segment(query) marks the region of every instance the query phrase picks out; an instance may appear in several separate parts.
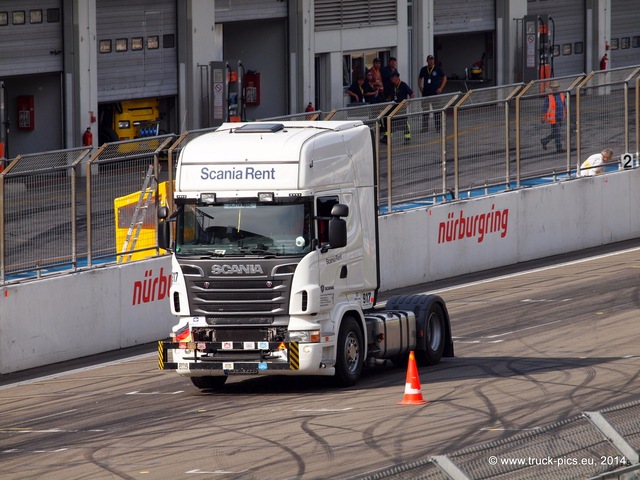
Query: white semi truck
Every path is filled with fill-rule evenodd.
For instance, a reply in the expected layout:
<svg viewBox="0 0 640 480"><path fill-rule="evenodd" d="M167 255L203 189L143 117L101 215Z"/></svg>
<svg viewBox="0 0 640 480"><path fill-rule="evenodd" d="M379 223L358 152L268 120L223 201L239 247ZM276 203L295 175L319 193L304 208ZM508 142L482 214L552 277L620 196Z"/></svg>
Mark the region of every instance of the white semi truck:
<svg viewBox="0 0 640 480"><path fill-rule="evenodd" d="M172 252L171 312L178 317L169 340L159 342L159 367L190 378L196 388L220 389L230 375L334 375L338 386L351 386L358 380L364 365L374 365L386 359L401 363L414 351L418 364L435 364L454 353L448 311L442 298L436 295L411 295L390 297L383 309L375 305L380 282L378 228L376 175L371 130L359 121L290 121L279 123L228 123L187 143L178 157L174 199L175 211L170 214L166 206L159 209L158 245ZM398 240L412 232L398 232Z"/></svg>

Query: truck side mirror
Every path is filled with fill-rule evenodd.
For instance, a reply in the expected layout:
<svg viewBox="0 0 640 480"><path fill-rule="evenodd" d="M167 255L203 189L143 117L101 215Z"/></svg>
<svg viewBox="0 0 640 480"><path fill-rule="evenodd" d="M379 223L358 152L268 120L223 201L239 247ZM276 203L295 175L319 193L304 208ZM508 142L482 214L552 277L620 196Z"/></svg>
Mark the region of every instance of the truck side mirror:
<svg viewBox="0 0 640 480"><path fill-rule="evenodd" d="M347 205L341 204L337 204L333 205L330 215L333 217L345 217L349 215L349 209Z"/></svg>
<svg viewBox="0 0 640 480"><path fill-rule="evenodd" d="M165 206L159 207L157 212L158 216L157 235L157 239L158 247L163 249L168 250L170 245L170 232L169 223L167 219L169 215L169 209Z"/></svg>
<svg viewBox="0 0 640 480"><path fill-rule="evenodd" d="M330 248L340 248L346 246L347 242L347 225L345 220L337 217L333 217L329 222L328 230L329 244Z"/></svg>
<svg viewBox="0 0 640 480"><path fill-rule="evenodd" d="M157 228L157 239L158 247L167 251L170 247L170 233L169 222L165 221L159 221Z"/></svg>
<svg viewBox="0 0 640 480"><path fill-rule="evenodd" d="M348 206L343 204L336 204L332 207L331 214L332 218L328 221L328 230L329 244L331 248L340 248L347 245L347 223L342 217L348 216L349 212Z"/></svg>

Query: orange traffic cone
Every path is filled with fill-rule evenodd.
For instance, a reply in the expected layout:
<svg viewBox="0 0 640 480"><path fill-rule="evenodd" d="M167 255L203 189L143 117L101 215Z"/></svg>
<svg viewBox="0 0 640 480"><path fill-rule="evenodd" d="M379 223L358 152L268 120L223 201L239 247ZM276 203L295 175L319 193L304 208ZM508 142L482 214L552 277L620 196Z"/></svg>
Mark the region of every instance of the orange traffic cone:
<svg viewBox="0 0 640 480"><path fill-rule="evenodd" d="M414 351L411 351L409 357L404 397L403 401L396 403L399 405L421 405L429 403L423 399L421 388L417 370Z"/></svg>

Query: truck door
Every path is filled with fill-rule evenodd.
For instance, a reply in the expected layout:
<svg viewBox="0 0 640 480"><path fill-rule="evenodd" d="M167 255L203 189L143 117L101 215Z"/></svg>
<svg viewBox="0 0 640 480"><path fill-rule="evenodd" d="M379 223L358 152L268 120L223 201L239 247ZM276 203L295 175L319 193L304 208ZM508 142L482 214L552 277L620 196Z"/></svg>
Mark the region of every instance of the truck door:
<svg viewBox="0 0 640 480"><path fill-rule="evenodd" d="M331 218L331 210L334 205L340 202L340 197L336 194L318 197L316 201L316 220L317 236L321 252L319 270L320 275L321 307L329 309L340 299L347 289L347 272L345 248L333 249L328 248L328 225Z"/></svg>

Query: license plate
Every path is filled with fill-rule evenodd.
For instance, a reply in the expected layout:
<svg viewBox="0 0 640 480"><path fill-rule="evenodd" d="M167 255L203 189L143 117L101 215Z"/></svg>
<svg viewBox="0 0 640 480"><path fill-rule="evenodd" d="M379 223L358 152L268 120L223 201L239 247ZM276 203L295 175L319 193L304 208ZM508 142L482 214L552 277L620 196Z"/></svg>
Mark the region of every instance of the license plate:
<svg viewBox="0 0 640 480"><path fill-rule="evenodd" d="M222 367L225 374L230 375L254 375L258 374L258 368L245 368L239 367L233 362L223 362Z"/></svg>
<svg viewBox="0 0 640 480"><path fill-rule="evenodd" d="M225 370L224 373L228 375L257 375L259 370L255 369L235 369L233 370Z"/></svg>

